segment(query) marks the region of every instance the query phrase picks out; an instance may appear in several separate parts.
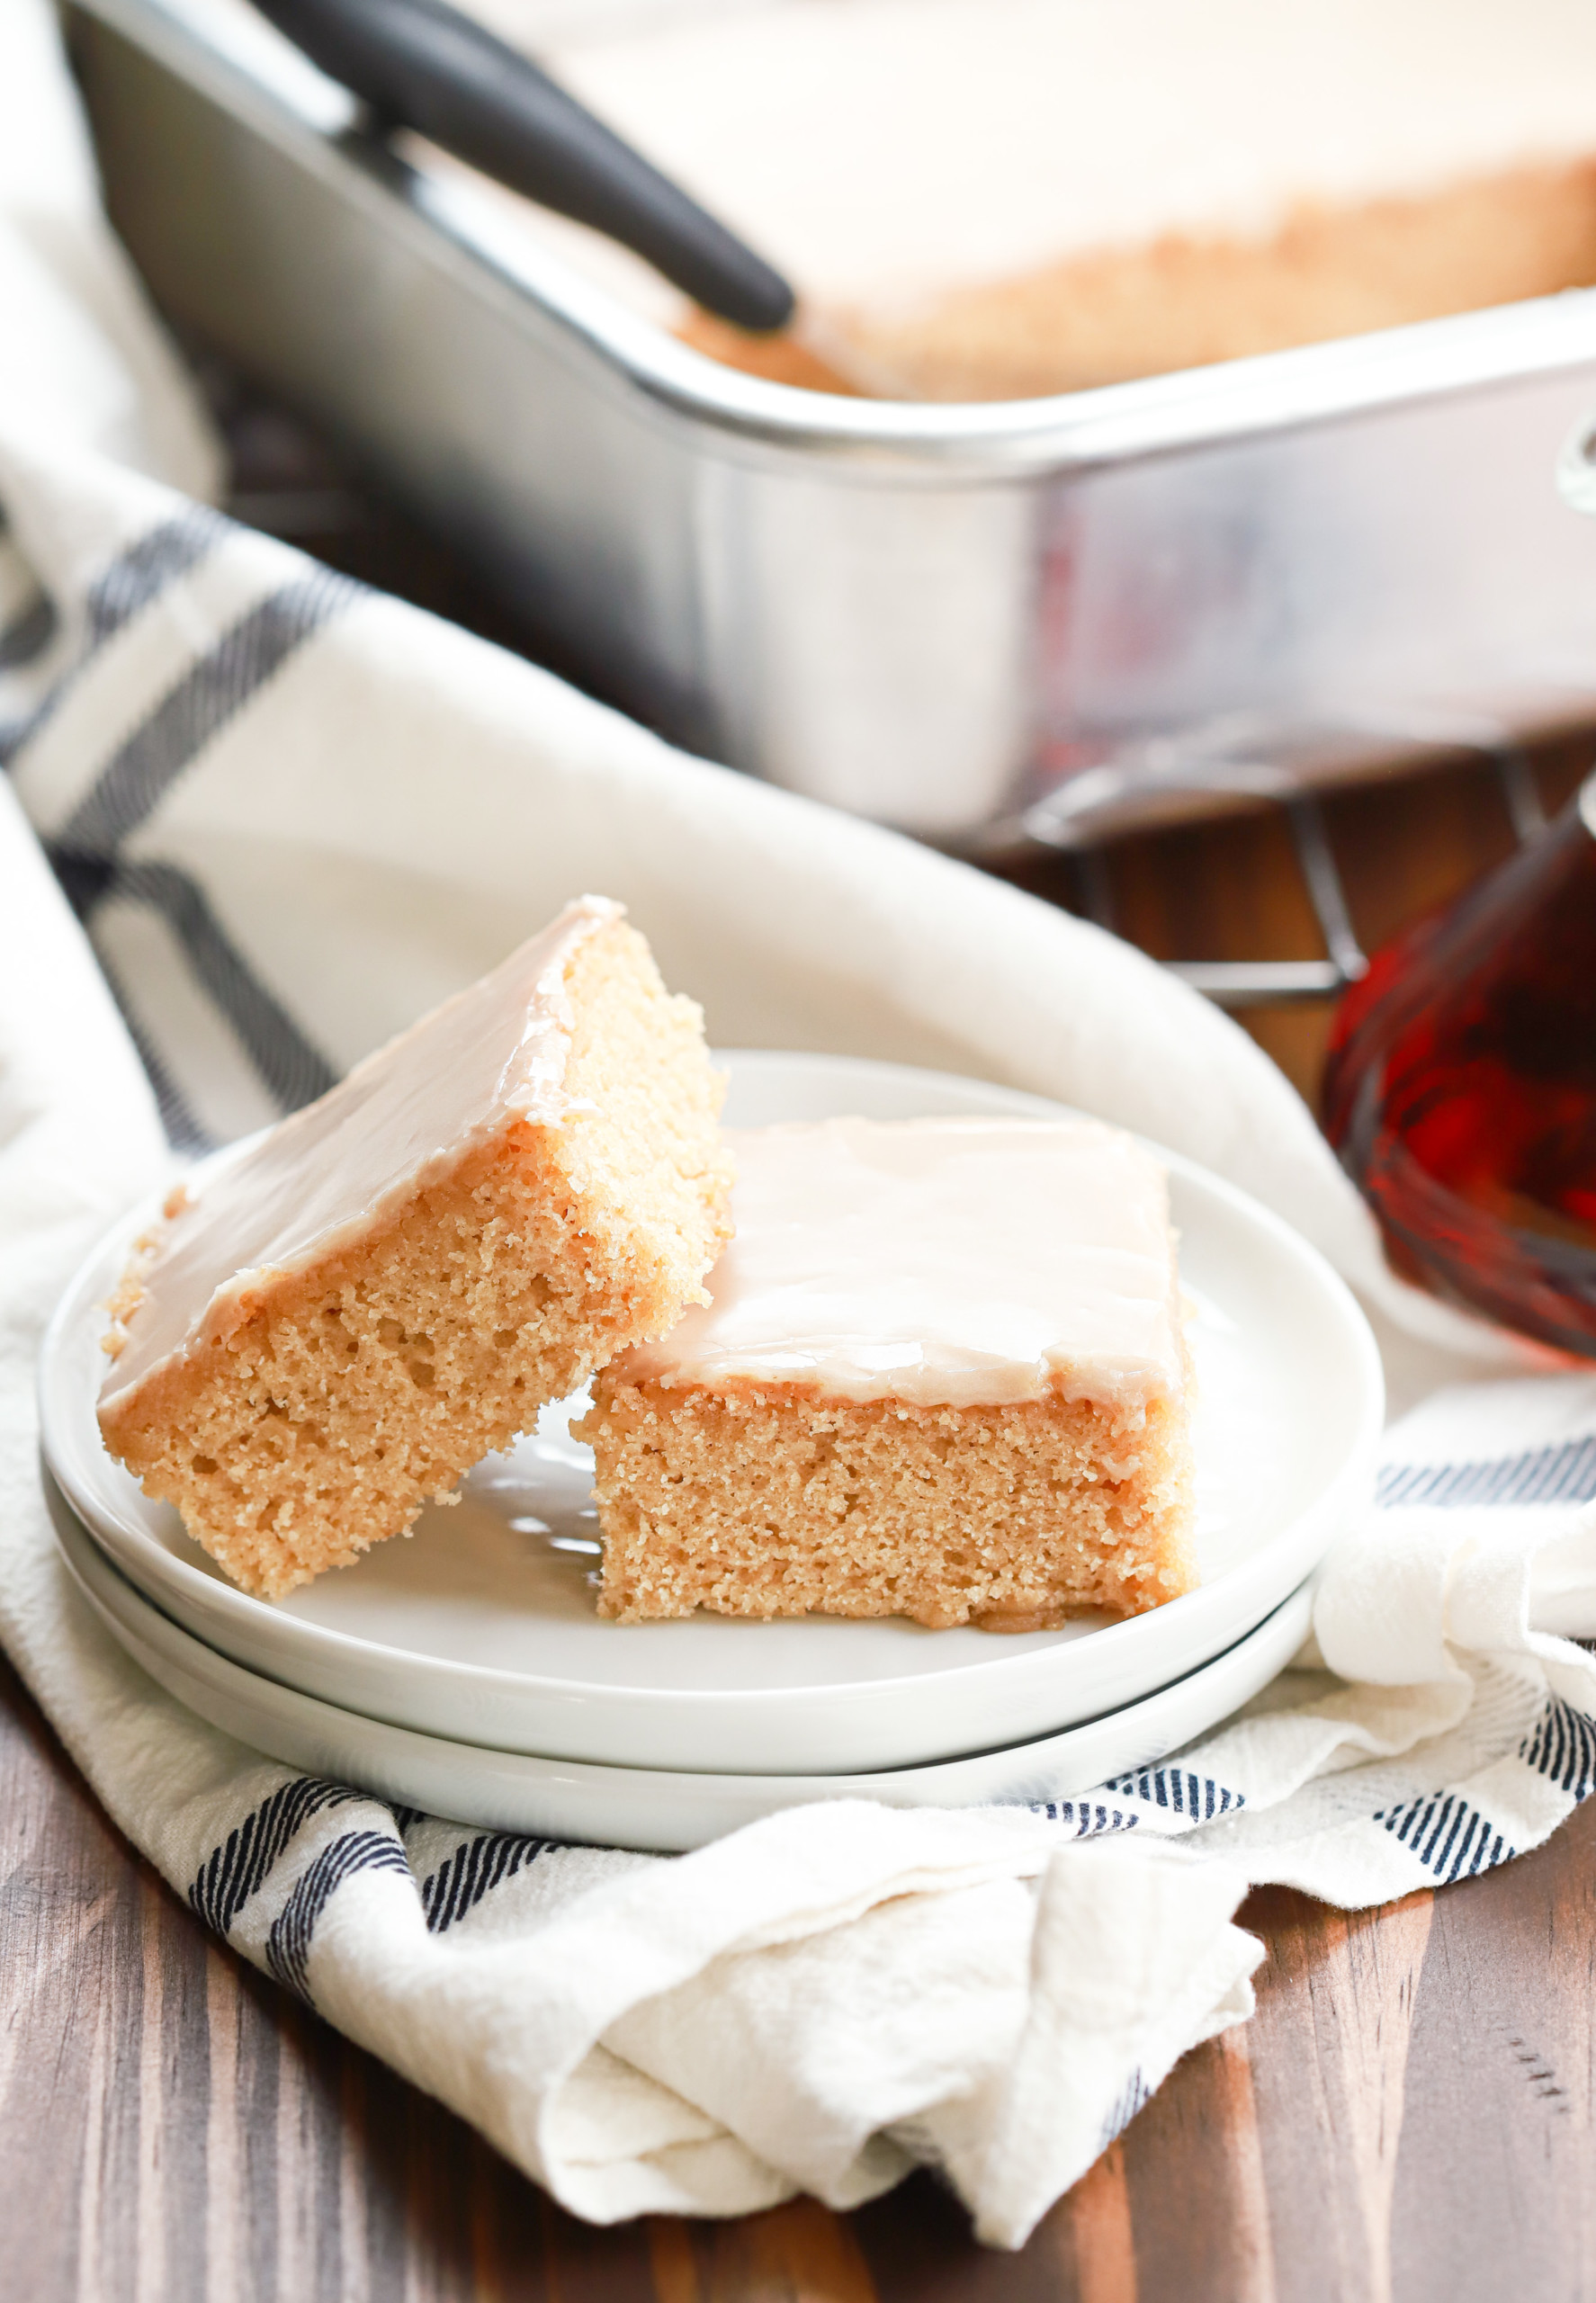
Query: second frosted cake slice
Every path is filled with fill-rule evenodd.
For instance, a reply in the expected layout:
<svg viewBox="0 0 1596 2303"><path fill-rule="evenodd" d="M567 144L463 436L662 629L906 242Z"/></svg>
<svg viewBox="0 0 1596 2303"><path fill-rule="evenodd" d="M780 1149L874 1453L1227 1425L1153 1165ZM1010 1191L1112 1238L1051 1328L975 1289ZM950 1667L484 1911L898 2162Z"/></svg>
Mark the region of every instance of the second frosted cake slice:
<svg viewBox="0 0 1596 2303"><path fill-rule="evenodd" d="M594 1444L605 1555L600 1609L624 1621L683 1615L698 1607L742 1617L905 1615L935 1628L973 1621L998 1629L1039 1629L1088 1608L1140 1613L1191 1588L1190 1381L1163 1170L1130 1136L1096 1122L972 1118L887 1124L846 1119L737 1133L736 1237L710 1277L711 1304L688 1311L665 1340L627 1351L599 1376L583 1434Z"/></svg>

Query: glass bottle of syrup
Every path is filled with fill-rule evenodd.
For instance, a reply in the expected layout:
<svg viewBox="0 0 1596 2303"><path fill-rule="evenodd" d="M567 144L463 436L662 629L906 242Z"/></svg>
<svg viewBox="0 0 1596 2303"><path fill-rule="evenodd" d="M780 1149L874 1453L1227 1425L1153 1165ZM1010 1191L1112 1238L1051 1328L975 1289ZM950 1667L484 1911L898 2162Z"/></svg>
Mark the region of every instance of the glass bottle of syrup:
<svg viewBox="0 0 1596 2303"><path fill-rule="evenodd" d="M1439 916L1420 923L1382 951L1339 1008L1324 1080L1325 1131L1379 1219L1394 1264L1439 1294L1570 1352L1596 1357L1596 775L1592 776L1550 830Z"/></svg>

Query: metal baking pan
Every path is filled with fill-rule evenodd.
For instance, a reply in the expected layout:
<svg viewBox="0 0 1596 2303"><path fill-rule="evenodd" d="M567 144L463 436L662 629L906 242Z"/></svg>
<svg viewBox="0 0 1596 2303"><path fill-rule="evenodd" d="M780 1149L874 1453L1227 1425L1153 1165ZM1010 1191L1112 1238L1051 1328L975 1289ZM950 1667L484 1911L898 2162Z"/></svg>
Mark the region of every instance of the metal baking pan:
<svg viewBox="0 0 1596 2303"><path fill-rule="evenodd" d="M454 540L552 648L596 687L684 745L814 796L971 851L1029 838L1068 847L1140 819L1369 768L1405 748L1504 744L1529 726L1596 708L1596 531L1560 506L1552 480L1558 446L1596 393L1596 291L1046 400L959 407L872 402L805 392L721 368L631 312L516 227L501 199L401 160L363 127L353 102L247 13L212 0L76 0L65 10L113 219L166 311L343 442L417 514Z"/></svg>

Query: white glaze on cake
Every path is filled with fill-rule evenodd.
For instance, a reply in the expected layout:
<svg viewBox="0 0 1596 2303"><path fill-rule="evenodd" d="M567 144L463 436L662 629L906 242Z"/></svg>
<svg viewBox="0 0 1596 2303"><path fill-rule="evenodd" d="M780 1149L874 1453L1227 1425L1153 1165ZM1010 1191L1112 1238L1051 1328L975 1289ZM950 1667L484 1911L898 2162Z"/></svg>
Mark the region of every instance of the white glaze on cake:
<svg viewBox="0 0 1596 2303"><path fill-rule="evenodd" d="M1503 169L1578 157L1596 149L1596 13L1580 0L775 0L550 12L536 0L473 0L478 13L540 51L573 90L770 256L821 305L920 297L1018 275L1086 251L1141 245L1165 233L1264 237L1298 207L1419 194Z"/></svg>
<svg viewBox="0 0 1596 2303"><path fill-rule="evenodd" d="M261 1289L365 1237L404 1201L517 1117L537 1125L557 1124L568 1109L562 1089L572 1018L562 980L577 945L623 910L604 898L581 898L494 970L360 1063L329 1093L282 1122L254 1148L177 1205L157 1240L123 1344L102 1391L103 1406L193 1341L230 1332Z"/></svg>
<svg viewBox="0 0 1596 2303"><path fill-rule="evenodd" d="M739 1169L732 1206L738 1232L707 1280L711 1305L689 1310L665 1340L632 1349L614 1367L620 1380L706 1388L796 1383L833 1397L973 1407L1062 1395L1124 1409L1179 1395L1184 1382L1179 1304L1165 1177L1157 1161L1129 1135L1093 1121L971 1118L883 1123L850 1118L730 1132Z"/></svg>

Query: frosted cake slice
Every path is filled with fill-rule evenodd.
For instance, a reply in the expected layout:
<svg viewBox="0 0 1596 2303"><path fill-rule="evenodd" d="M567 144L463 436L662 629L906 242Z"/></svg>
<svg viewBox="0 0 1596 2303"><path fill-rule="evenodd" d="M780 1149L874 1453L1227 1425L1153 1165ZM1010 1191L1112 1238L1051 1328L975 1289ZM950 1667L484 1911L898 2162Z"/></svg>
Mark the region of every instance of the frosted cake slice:
<svg viewBox="0 0 1596 2303"><path fill-rule="evenodd" d="M489 974L359 1065L343 1082L186 1196L179 1191L121 1286L99 1420L107 1445L245 1589L276 1597L403 1529L486 1451L501 1447L619 1349L665 1331L693 1302L729 1231L730 1163L716 1125L724 1081L710 1067L696 1006L667 994L644 942L611 901L579 901Z"/></svg>
<svg viewBox="0 0 1596 2303"><path fill-rule="evenodd" d="M709 1278L709 1302L688 1311L668 1336L625 1352L599 1376L582 1434L593 1443L605 1550L600 1609L621 1621L683 1615L696 1608L747 1617L906 1615L928 1626L1048 1627L1085 1609L1139 1613L1192 1588L1190 1384L1164 1171L1131 1137L1091 1120L953 1119L882 1124L850 1118L734 1133L736 1237Z"/></svg>

